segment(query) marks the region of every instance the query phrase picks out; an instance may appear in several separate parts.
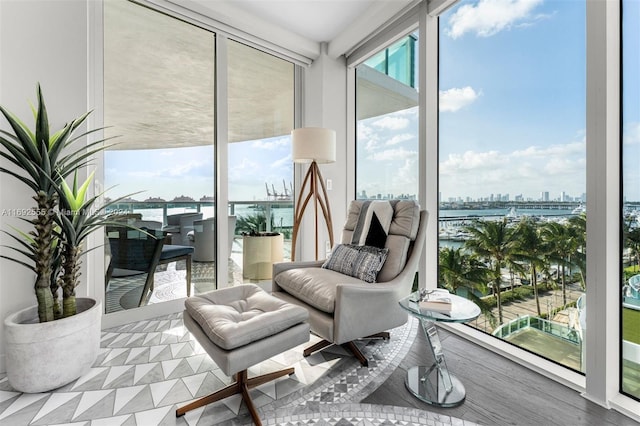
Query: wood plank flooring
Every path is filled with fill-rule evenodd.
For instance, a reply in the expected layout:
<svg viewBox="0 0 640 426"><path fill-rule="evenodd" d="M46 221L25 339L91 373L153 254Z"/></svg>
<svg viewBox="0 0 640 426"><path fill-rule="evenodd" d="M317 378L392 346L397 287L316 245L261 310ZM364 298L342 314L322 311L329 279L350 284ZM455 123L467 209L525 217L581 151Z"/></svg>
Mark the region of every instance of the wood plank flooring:
<svg viewBox="0 0 640 426"><path fill-rule="evenodd" d="M499 425L544 426L549 425L584 426L636 426L640 424L616 411L606 409L580 396L578 392L532 371L462 338L440 328L439 331L449 369L460 379L466 388L467 396L464 404L453 408L438 408L422 402L409 393L404 384L407 369L416 365L430 365L431 357L423 334L420 330L410 352L389 379L373 393L362 401L363 403L392 405L417 408L444 414L485 425Z"/></svg>

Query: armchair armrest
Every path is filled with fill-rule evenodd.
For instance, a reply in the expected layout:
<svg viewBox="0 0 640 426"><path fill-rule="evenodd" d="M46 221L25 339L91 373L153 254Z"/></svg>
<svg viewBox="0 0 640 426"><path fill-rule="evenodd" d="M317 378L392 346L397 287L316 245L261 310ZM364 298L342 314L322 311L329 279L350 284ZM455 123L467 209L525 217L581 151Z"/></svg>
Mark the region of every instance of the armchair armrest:
<svg viewBox="0 0 640 426"><path fill-rule="evenodd" d="M398 304L399 300L410 293L418 267L418 262L421 254L424 235L424 222L419 233L419 244L411 254L402 272L393 279L387 282L338 285L336 290L335 323L339 325L335 332L335 343L342 343L384 331L404 324L407 320L407 314Z"/></svg>
<svg viewBox="0 0 640 426"><path fill-rule="evenodd" d="M283 290L277 285L277 275L285 271L293 269L304 268L319 268L325 262L322 260L318 261L309 261L287 262L274 263L272 269L272 292L275 292Z"/></svg>
<svg viewBox="0 0 640 426"><path fill-rule="evenodd" d="M339 344L387 330L403 324L407 319L406 313L399 307L398 302L404 294L405 283L400 280L393 280L387 283L359 284L338 285L336 290L335 321L336 327L334 341Z"/></svg>
<svg viewBox="0 0 640 426"><path fill-rule="evenodd" d="M287 270L301 268L322 267L320 266L324 263L324 259L319 261L310 261L288 262L273 263L273 272L272 276L274 277L278 274Z"/></svg>

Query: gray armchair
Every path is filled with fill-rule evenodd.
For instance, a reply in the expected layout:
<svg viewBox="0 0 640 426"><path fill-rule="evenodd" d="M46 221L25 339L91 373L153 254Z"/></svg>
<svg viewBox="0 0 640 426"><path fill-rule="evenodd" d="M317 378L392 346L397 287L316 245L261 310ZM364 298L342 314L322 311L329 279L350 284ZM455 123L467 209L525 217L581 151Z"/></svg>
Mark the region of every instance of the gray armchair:
<svg viewBox="0 0 640 426"><path fill-rule="evenodd" d="M171 236L171 244L176 245L191 245L188 235L194 228L194 222L203 218L203 213L190 212L188 213L182 213L170 215L167 216L167 225L162 227L162 230L170 234Z"/></svg>
<svg viewBox="0 0 640 426"><path fill-rule="evenodd" d="M412 201L392 201L394 212L385 245L390 251L375 283L365 282L358 278L329 269L321 268L323 261L279 263L273 265L273 294L285 301L308 308L311 331L325 339L304 351L304 357L331 344L342 345L354 354L363 365L368 365L368 361L352 341L371 336L389 338L388 330L403 325L407 320L407 313L399 305L397 301L410 294L424 244L428 214ZM354 200L350 206L349 215L342 234L342 244L350 244L363 202Z"/></svg>

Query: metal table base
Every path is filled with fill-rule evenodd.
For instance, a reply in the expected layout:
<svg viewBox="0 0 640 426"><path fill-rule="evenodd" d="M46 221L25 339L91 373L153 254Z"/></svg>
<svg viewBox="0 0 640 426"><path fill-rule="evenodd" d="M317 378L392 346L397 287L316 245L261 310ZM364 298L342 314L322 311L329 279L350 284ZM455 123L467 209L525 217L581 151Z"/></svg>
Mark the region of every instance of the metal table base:
<svg viewBox="0 0 640 426"><path fill-rule="evenodd" d="M434 322L423 319L420 319L422 328L429 343L430 348L434 358L434 363L430 366L417 366L409 369L405 380L405 384L409 391L419 399L431 405L443 407L454 407L460 405L465 399L466 393L463 384L453 375L447 370L446 362L439 337Z"/></svg>

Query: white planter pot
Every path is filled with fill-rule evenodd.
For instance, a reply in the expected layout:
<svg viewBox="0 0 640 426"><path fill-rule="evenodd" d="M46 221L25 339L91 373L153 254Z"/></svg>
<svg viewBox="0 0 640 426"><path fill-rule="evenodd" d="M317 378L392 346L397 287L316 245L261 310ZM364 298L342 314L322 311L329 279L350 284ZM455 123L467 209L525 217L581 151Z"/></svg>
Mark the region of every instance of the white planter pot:
<svg viewBox="0 0 640 426"><path fill-rule="evenodd" d="M283 262L283 234L274 235L251 236L245 235L243 238L243 277L248 279L261 280L272 279L272 263Z"/></svg>
<svg viewBox="0 0 640 426"><path fill-rule="evenodd" d="M69 383L87 373L97 358L100 346L102 309L100 303L88 298L77 298L78 315L54 321L43 323L38 323L37 306L30 307L10 315L5 320L6 362L7 376L10 384L15 390L30 393L46 392Z"/></svg>

